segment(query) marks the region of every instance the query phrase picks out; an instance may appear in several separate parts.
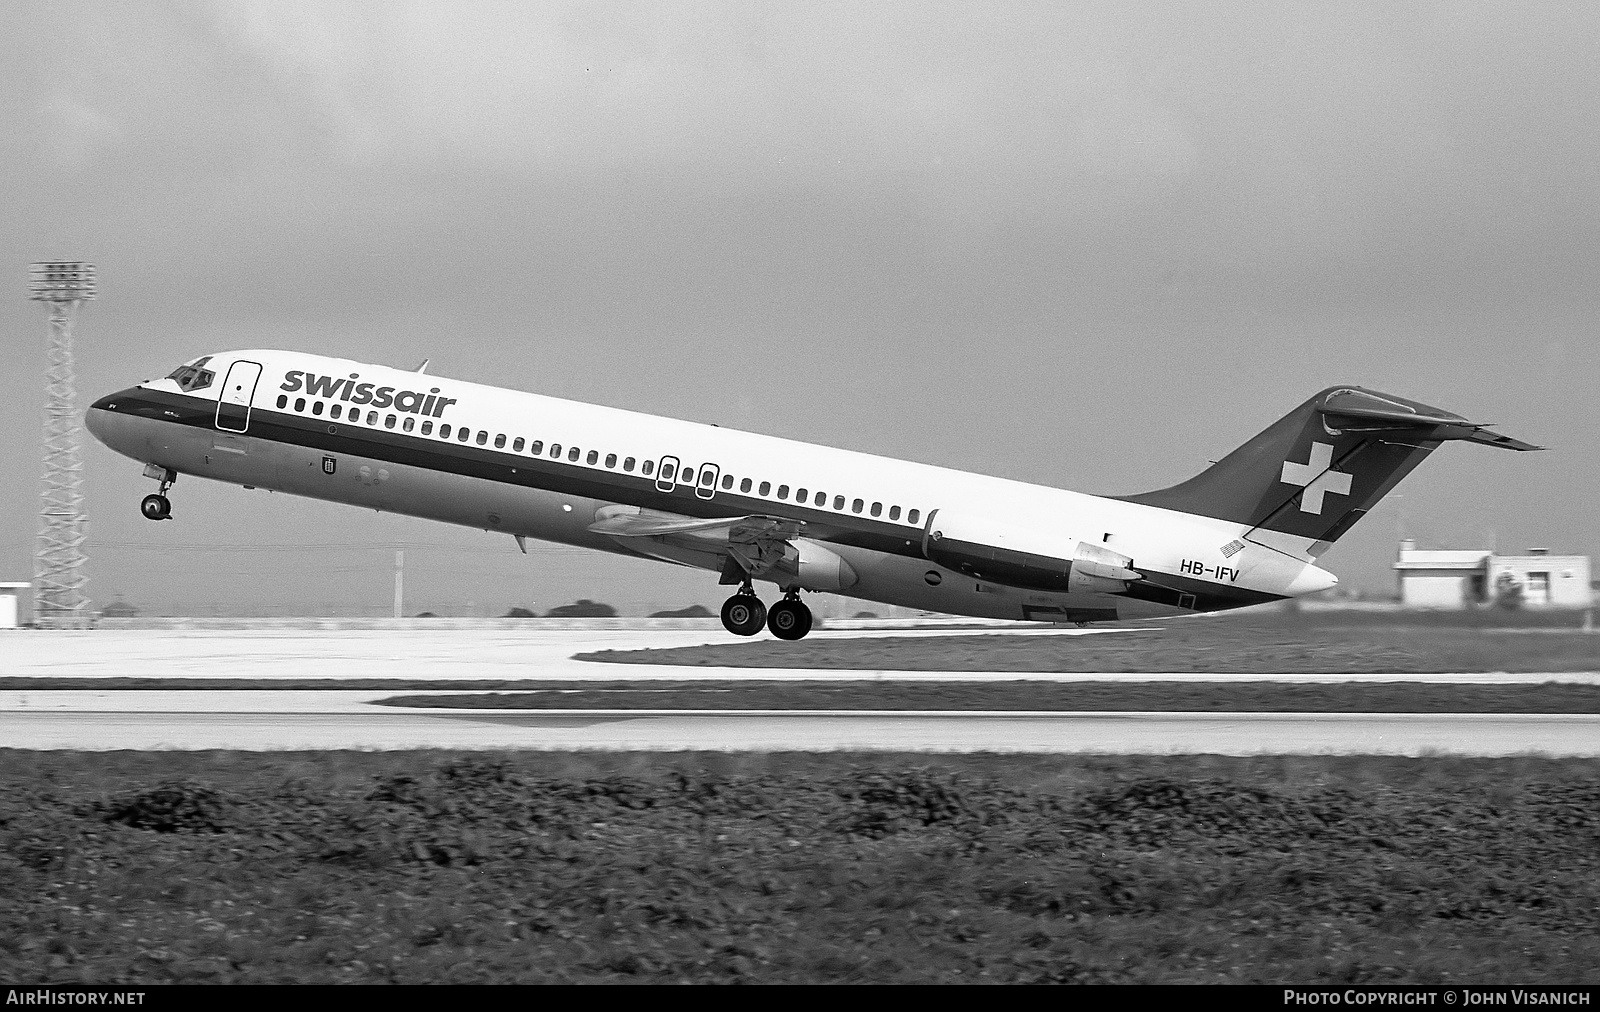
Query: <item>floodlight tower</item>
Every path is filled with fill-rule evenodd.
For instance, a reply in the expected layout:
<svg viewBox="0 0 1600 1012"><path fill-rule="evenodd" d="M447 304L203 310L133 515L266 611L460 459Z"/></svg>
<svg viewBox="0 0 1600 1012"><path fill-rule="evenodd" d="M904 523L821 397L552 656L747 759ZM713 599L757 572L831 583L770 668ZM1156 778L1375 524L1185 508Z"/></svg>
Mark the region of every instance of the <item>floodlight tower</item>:
<svg viewBox="0 0 1600 1012"><path fill-rule="evenodd" d="M95 267L79 262L44 262L31 265L30 299L49 303L50 317L44 434L44 463L41 518L35 561L34 618L42 628L85 628L93 621L85 588L83 543L86 523L82 510L81 475L72 344L72 323L81 303L95 297Z"/></svg>

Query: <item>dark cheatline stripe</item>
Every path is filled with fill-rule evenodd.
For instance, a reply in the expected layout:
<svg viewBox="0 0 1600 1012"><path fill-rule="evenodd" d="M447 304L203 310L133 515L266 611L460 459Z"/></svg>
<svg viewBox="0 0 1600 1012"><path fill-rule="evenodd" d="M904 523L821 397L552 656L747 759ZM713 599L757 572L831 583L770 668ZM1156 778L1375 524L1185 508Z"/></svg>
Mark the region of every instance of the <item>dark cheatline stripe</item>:
<svg viewBox="0 0 1600 1012"><path fill-rule="evenodd" d="M719 488L712 499L700 499L692 485L679 484L670 492L660 492L653 477L604 470L544 457L536 457L398 431L304 417L269 409L253 408L247 436L335 455L345 454L580 497L632 505L706 519L762 514L805 521L807 538L921 559L919 530L856 516L750 497ZM98 400L92 407L215 432L216 402L179 394L134 388Z"/></svg>

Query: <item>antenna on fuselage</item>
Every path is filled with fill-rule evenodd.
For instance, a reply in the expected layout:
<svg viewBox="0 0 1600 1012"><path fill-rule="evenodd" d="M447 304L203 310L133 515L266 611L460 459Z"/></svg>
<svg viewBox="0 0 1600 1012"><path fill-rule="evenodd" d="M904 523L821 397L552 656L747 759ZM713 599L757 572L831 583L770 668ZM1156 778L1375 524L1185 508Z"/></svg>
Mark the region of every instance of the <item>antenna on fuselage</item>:
<svg viewBox="0 0 1600 1012"><path fill-rule="evenodd" d="M416 373L421 374L425 373L427 368L431 362L431 358L425 358L413 371Z"/></svg>

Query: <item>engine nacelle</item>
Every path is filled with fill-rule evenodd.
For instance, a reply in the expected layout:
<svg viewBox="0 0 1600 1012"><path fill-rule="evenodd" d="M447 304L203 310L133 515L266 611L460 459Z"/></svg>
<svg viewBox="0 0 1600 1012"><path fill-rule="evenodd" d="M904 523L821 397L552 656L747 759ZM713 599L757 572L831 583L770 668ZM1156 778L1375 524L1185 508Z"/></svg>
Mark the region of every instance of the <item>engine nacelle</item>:
<svg viewBox="0 0 1600 1012"><path fill-rule="evenodd" d="M814 591L841 592L854 585L859 579L853 568L841 557L819 543L803 538L796 538L784 547L784 558L759 578L776 581L784 590L796 587Z"/></svg>
<svg viewBox="0 0 1600 1012"><path fill-rule="evenodd" d="M1143 575L1133 569L1133 559L1106 548L1040 528L1013 527L954 515L947 517L937 509L928 517L923 544L924 556L942 566L972 577L1013 587L1071 593L1114 593L1124 591Z"/></svg>

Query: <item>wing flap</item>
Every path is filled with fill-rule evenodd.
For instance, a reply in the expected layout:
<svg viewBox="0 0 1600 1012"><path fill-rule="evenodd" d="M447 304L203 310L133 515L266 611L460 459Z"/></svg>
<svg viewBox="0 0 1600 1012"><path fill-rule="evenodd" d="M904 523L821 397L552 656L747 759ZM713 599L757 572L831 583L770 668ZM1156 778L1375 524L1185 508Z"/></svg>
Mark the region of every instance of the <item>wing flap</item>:
<svg viewBox="0 0 1600 1012"><path fill-rule="evenodd" d="M600 508L588 530L617 538L650 539L662 544L698 551L713 551L727 554L750 576L761 576L782 564L785 559L795 555L790 543L799 535L805 523L789 519L759 515L712 519L699 519L675 514L619 505Z"/></svg>

